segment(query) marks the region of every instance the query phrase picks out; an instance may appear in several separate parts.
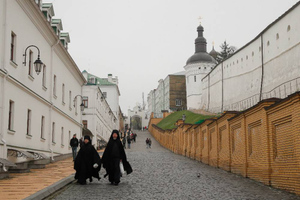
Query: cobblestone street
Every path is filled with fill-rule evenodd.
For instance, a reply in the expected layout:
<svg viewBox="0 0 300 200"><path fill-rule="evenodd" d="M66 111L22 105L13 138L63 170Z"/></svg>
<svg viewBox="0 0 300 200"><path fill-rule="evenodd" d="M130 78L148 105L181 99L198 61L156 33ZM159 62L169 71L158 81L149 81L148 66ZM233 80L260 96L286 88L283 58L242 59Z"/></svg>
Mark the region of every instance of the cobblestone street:
<svg viewBox="0 0 300 200"><path fill-rule="evenodd" d="M133 169L133 173L129 175L124 175L119 186L110 185L107 178L103 178L98 182L95 178L93 182L86 185L80 185L73 183L68 186L57 195L52 197L52 199L202 199L261 199L300 199L298 196L279 190L269 187L259 183L213 167L203 164L199 162L173 153L163 148L151 137L150 133L146 132L138 132L137 142L131 144L131 150L126 149L127 158ZM152 138L152 149L147 149L145 143L147 136ZM102 178L106 170L101 169L100 173ZM199 172L201 177L196 177Z"/></svg>

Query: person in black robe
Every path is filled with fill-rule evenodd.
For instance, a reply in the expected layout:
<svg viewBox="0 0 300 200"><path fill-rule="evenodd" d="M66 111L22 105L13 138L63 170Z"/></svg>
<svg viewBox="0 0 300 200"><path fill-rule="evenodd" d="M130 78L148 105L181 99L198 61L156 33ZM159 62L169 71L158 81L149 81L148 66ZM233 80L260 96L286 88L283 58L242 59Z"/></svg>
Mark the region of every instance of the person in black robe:
<svg viewBox="0 0 300 200"><path fill-rule="evenodd" d="M118 130L113 130L110 139L104 152L102 158L103 167L105 168L107 173L109 177L109 182L110 180L111 184L118 185L120 181L121 174L120 169L120 162L122 162L125 170L128 175L132 172L132 169L127 159L122 143L121 143L119 134Z"/></svg>
<svg viewBox="0 0 300 200"><path fill-rule="evenodd" d="M74 169L76 170L75 179L77 179L79 184L86 184L86 179L90 178L89 179L91 183L92 181L92 177L98 178L98 180L100 180L99 173L101 166L101 160L99 155L95 148L91 145L91 140L89 136L85 136L83 144L75 160L74 165Z"/></svg>

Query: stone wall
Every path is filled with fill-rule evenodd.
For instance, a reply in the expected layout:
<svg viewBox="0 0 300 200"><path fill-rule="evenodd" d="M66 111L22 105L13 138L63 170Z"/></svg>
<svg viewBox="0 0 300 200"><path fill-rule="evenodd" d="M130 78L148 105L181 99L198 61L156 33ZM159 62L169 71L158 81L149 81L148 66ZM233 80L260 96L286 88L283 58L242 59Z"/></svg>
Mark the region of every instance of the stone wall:
<svg viewBox="0 0 300 200"><path fill-rule="evenodd" d="M300 144L300 137L298 136L300 129L300 92L297 92L284 99L272 98L261 101L250 108L241 112L231 111L224 112L220 117L206 120L201 124L195 125L181 123L176 129L170 130L164 130L151 123L154 119L150 119L149 129L152 134L161 145L169 149L175 153L183 155L202 162L263 183L277 188L284 189L300 195Z"/></svg>

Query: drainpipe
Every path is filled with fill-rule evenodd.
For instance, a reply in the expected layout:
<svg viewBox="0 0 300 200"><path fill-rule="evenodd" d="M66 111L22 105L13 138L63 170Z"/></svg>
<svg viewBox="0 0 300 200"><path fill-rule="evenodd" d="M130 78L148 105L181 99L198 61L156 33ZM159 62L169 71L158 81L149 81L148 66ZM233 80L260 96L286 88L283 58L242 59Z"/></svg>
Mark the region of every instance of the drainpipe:
<svg viewBox="0 0 300 200"><path fill-rule="evenodd" d="M263 86L264 70L264 59L263 50L264 52L263 43L263 32L261 35L261 62L262 70L261 79L260 94L260 102L262 99L262 92Z"/></svg>
<svg viewBox="0 0 300 200"><path fill-rule="evenodd" d="M51 104L49 108L49 144L49 150L51 154L51 160L54 161L52 145L52 120L53 102L53 53L55 46L59 44L60 40L58 39L55 44L54 43L51 47L50 60L50 93L50 104Z"/></svg>
<svg viewBox="0 0 300 200"><path fill-rule="evenodd" d="M221 112L223 112L224 98L224 82L223 67L223 60L222 62L222 66L221 64L222 71L221 69L222 77L222 97L221 108Z"/></svg>
<svg viewBox="0 0 300 200"><path fill-rule="evenodd" d="M208 74L208 104L207 109L209 112L210 98L210 74Z"/></svg>
<svg viewBox="0 0 300 200"><path fill-rule="evenodd" d="M6 142L4 139L4 135L5 131L7 131L5 127L4 126L4 120L5 114L6 112L4 108L6 100L5 95L6 94L5 89L6 81L9 74L9 72L6 68L7 53L6 48L6 36L7 18L7 0L4 0L3 3L3 10L2 17L3 21L2 22L3 32L2 43L3 59L1 65L2 65L2 69L5 71L5 75L3 79L2 90L2 104L0 108L1 112L1 119L0 134L0 138L3 144L3 153L0 157L5 158L7 158L7 149Z"/></svg>

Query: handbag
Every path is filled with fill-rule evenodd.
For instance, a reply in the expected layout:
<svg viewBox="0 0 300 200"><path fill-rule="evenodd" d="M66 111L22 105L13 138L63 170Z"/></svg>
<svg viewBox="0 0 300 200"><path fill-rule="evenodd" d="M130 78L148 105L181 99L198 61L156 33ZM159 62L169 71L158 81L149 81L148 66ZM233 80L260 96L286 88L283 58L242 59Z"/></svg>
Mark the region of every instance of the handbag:
<svg viewBox="0 0 300 200"><path fill-rule="evenodd" d="M120 172L122 175L126 173L125 172L124 167L122 162L120 162Z"/></svg>

